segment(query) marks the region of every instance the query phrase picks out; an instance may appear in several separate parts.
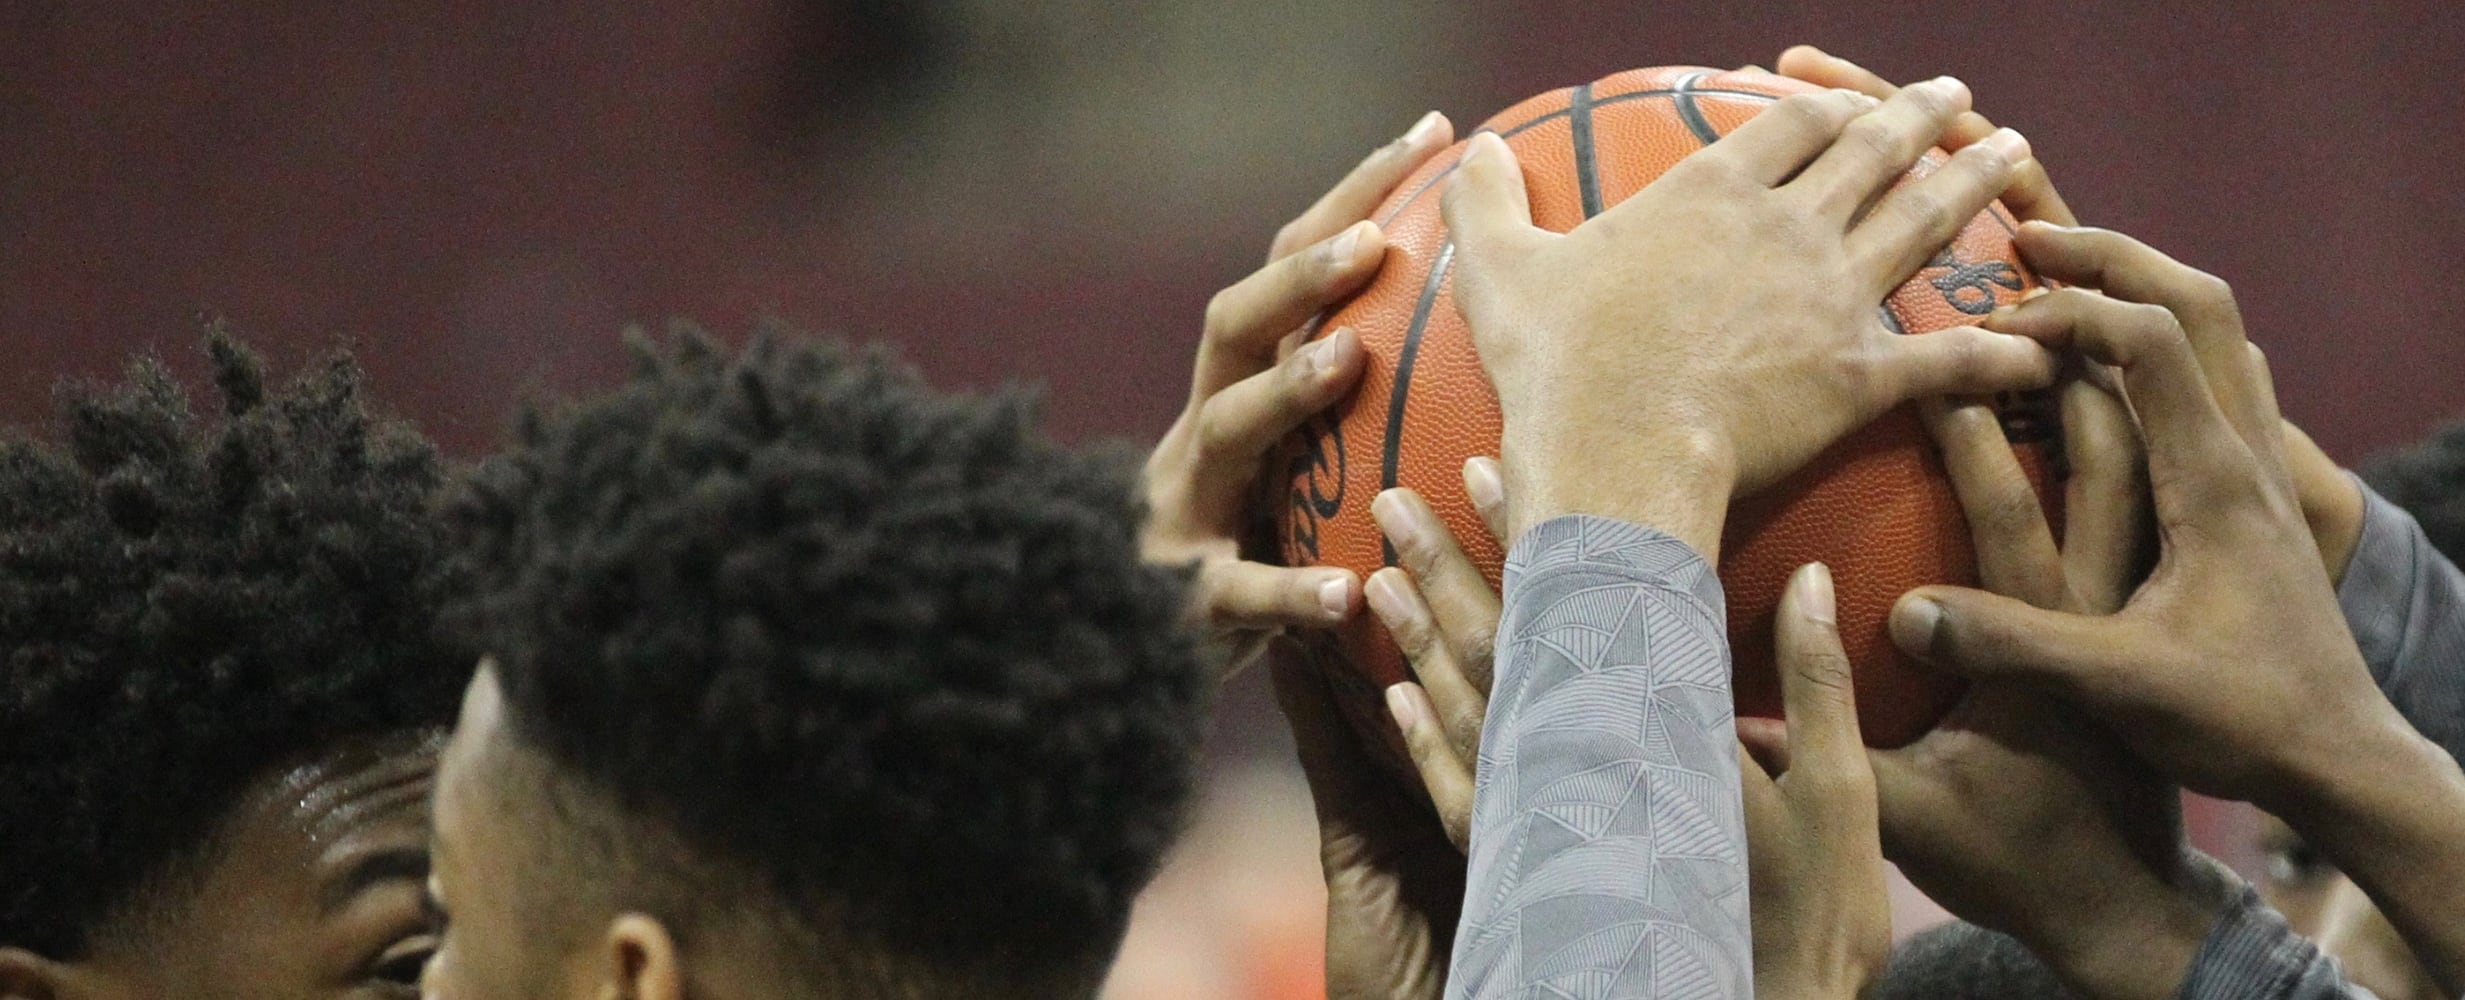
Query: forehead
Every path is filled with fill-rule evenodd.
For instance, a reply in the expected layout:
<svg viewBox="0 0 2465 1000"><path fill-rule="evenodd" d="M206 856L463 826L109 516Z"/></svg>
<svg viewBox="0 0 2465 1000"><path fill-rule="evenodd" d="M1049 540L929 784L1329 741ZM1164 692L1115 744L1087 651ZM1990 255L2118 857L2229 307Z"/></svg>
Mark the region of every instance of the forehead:
<svg viewBox="0 0 2465 1000"><path fill-rule="evenodd" d="M476 798L485 794L488 781L483 772L501 735L502 705L493 665L484 661L467 686L456 726L442 752L436 779L433 812L436 851L442 864L452 856L451 846L464 838L468 822L491 811Z"/></svg>

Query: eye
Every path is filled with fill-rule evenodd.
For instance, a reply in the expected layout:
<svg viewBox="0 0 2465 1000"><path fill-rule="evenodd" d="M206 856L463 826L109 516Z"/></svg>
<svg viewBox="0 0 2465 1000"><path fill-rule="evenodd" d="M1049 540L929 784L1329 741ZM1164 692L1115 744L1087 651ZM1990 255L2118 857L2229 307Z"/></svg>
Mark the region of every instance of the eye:
<svg viewBox="0 0 2465 1000"><path fill-rule="evenodd" d="M434 933L422 933L396 942L375 958L365 975L365 981L375 988L373 992L382 997L419 997L421 979L426 966L436 952L438 939Z"/></svg>
<svg viewBox="0 0 2465 1000"><path fill-rule="evenodd" d="M2336 874L2337 870L2331 862L2305 842L2297 839L2270 846L2267 856L2267 876L2273 883L2290 887L2298 887L2311 885Z"/></svg>

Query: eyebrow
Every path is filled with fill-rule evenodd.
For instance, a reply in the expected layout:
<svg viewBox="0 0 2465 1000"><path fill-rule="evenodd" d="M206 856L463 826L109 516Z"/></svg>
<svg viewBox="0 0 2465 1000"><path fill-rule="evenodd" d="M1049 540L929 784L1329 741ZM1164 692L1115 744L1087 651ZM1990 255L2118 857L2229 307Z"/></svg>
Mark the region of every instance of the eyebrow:
<svg viewBox="0 0 2465 1000"><path fill-rule="evenodd" d="M360 858L340 875L327 883L323 889L322 908L328 914L338 911L363 893L381 884L399 881L424 882L431 868L428 851L423 847L405 846L380 850Z"/></svg>

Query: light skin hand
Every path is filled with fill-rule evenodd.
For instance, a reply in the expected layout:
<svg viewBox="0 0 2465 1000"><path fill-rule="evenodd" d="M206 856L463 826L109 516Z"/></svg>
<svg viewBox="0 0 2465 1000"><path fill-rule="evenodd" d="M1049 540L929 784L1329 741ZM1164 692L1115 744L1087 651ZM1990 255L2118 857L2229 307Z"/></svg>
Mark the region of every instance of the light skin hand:
<svg viewBox="0 0 2465 1000"><path fill-rule="evenodd" d="M1928 177L1886 192L1968 106L1967 88L1948 79L1915 86L1882 103L1840 90L1791 96L1679 164L1637 194L1561 236L1533 226L1516 157L1494 134L1475 135L1447 190L1444 215L1456 244L1455 299L1500 399L1510 532L1564 513L1592 513L1654 525L1713 559L1731 495L1759 489L1803 464L1843 434L1908 399L1953 392L1991 393L2048 384L2052 359L2035 343L1968 327L1897 337L1882 327L1876 305L2003 190L2029 147L2008 130L1972 144Z"/></svg>
<svg viewBox="0 0 2465 1000"><path fill-rule="evenodd" d="M2263 360L2246 342L2230 288L2125 236L2030 223L2019 234L2020 251L2039 272L2071 286L1990 316L1989 326L2080 351L2119 370L2147 454L2160 552L2155 570L2120 609L2106 616L2040 608L2015 598L1958 588L1926 587L1903 597L1890 620L1893 639L1907 653L1976 678L2023 680L2064 695L2102 720L2139 755L2195 791L2254 802L2286 819L2371 891L2450 990L2465 967L2465 905L2437 887L2465 882L2465 850L2452 835L2465 816L2465 773L2403 720L2374 686L2347 631L2289 473L2281 421Z"/></svg>
<svg viewBox="0 0 2465 1000"><path fill-rule="evenodd" d="M1366 362L1357 337L1344 329L1293 350L1294 333L1315 316L1371 280L1384 256L1384 236L1366 217L1407 174L1452 142L1452 126L1433 111L1400 138L1374 152L1312 207L1278 232L1266 267L1217 294L1207 309L1188 404L1145 463L1142 481L1150 512L1141 533L1144 555L1152 562L1196 565L1193 613L1214 640L1227 673L1255 658L1269 635L1285 627L1318 628L1346 621L1359 608L1359 579L1347 569L1278 567L1244 557L1243 541L1252 534L1252 502L1265 458L1278 440L1342 396L1359 378Z"/></svg>
<svg viewBox="0 0 2465 1000"><path fill-rule="evenodd" d="M2358 485L2298 427L2284 422L2285 452L2305 516L2333 582L2340 582L2361 534L2364 505ZM1775 65L1777 73L1812 84L1853 91L1880 99L1897 94L1899 87L1859 65L1809 45L1797 45L1782 53ZM2079 221L2055 188L2042 162L2033 158L2019 165L2000 201L2019 218L2075 227ZM1973 110L1962 113L1939 140L1943 148L1956 150L1994 133L1995 125Z"/></svg>
<svg viewBox="0 0 2465 1000"><path fill-rule="evenodd" d="M1776 640L1783 692L1785 729L1764 742L1776 752L1758 757L1749 745L1742 754L1743 799L1748 839L1755 981L1758 996L1798 998L1855 998L1876 980L1890 957L1891 923L1878 828L1876 780L1859 733L1850 668L1837 632L1832 578L1820 563L1804 566L1791 578L1776 615Z"/></svg>

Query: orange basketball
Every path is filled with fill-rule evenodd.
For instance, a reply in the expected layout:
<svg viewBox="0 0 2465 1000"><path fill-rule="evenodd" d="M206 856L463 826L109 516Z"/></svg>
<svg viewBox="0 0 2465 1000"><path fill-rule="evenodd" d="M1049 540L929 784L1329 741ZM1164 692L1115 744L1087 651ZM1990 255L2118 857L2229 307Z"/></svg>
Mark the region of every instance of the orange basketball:
<svg viewBox="0 0 2465 1000"><path fill-rule="evenodd" d="M1356 395L1298 434L1278 523L1284 558L1293 565L1337 565L1366 575L1393 562L1369 509L1379 490L1403 485L1423 494L1495 585L1504 555L1483 527L1462 486L1461 469L1467 457L1497 454L1502 426L1498 405L1450 293L1451 248L1439 209L1445 181L1462 151L1461 145L1421 166L1376 212L1390 248L1374 282L1323 320L1319 331L1354 328L1370 360ZM1792 478L1732 505L1718 571L1726 594L1738 713L1776 718L1781 714L1773 647L1774 609L1791 571L1810 560L1827 562L1836 577L1838 626L1855 670L1863 734L1872 746L1901 746L1933 726L1961 692L1957 680L1900 657L1885 634L1888 610L1901 593L1927 583L1975 584L1975 567L1963 515L1919 417L1903 408L1850 435ZM1519 156L1536 224L1560 233L1631 195L1679 161L1786 95L1815 88L1767 73L1675 67L1635 70L1528 99L1486 122ZM1999 203L1971 221L1947 247L1881 305L1881 322L1907 336L1969 323L2037 285L2013 250L2014 221ZM1408 666L1376 617L1365 614L1323 641L1346 666L1332 672L1349 718L1394 767L1411 768L1383 702L1383 688L1410 677ZM2050 510L2057 507L2058 421L2050 393L2003 400L2004 427ZM1919 176L1943 163L1935 151L1911 173Z"/></svg>

